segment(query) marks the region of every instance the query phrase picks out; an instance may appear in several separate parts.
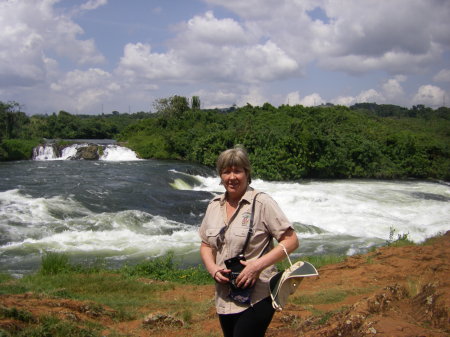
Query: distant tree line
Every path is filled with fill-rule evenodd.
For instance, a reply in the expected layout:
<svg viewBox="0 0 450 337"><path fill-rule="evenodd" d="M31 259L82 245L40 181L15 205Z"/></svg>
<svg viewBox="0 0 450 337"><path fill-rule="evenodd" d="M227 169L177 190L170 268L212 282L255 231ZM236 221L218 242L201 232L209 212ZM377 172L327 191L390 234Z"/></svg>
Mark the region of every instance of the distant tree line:
<svg viewBox="0 0 450 337"><path fill-rule="evenodd" d="M393 105L381 105L373 103L360 103L350 107L327 105L312 107L282 105L277 108L268 103L258 106L232 107L228 109L200 109L200 98L195 96L190 100L180 95L155 100L154 113L118 114L95 116L82 116L61 112L48 116L27 116L19 113L18 105L1 103L10 113L17 114L16 125L5 127L5 109L0 111L0 120L2 147L5 153L5 141L17 138L25 140L43 138L112 138L124 142L143 158L186 160L213 167L219 152L240 143L248 150L256 176L268 180L295 180L309 178L374 178L385 179L426 178L450 180L450 108L431 109L419 104L409 109Z"/></svg>
<svg viewBox="0 0 450 337"><path fill-rule="evenodd" d="M130 114L124 114L114 111L110 114L94 115L73 115L65 111L61 111L48 115L37 115L27 116L20 108L20 104L16 102L0 102L0 160L14 160L27 159L31 158L33 148L45 139L114 139L123 130L129 125L143 119L148 118L152 115L147 112L141 112Z"/></svg>

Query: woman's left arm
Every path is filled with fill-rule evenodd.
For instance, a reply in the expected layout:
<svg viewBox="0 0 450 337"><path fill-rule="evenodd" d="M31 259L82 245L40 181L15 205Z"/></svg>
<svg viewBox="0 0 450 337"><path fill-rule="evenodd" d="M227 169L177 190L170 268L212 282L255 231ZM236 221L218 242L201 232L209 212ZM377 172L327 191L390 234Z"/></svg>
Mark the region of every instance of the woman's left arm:
<svg viewBox="0 0 450 337"><path fill-rule="evenodd" d="M253 286L262 271L266 268L286 258L286 255L284 251L283 246L285 247L288 254L296 250L299 246L299 242L296 233L292 228L288 228L281 237L279 241L279 245L266 254L254 260L240 262L246 266L236 280L238 287L244 287Z"/></svg>

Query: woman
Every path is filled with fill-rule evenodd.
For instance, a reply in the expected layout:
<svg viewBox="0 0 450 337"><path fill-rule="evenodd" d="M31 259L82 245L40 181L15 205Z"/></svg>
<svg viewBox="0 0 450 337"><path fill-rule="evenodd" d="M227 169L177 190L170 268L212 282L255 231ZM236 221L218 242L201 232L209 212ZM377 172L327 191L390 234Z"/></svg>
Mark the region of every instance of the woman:
<svg viewBox="0 0 450 337"><path fill-rule="evenodd" d="M200 228L199 233L202 240L200 252L204 265L216 282L216 308L221 326L225 337L252 336L264 336L273 316L274 312L271 301L268 281L276 272L275 263L282 260L286 257L283 247L290 253L298 248L298 239L291 224L273 199L265 193L259 193L249 186L251 182L251 168L247 153L241 148L234 148L222 152L217 161L216 168L226 192L222 195L214 198L209 204ZM225 260L239 255L244 247L248 234L250 238L244 252L246 260L241 262L243 269L234 281L236 285L245 294L243 302L241 296L234 296L234 288L230 286L231 270L225 266ZM253 233L249 231L254 203ZM274 249L273 237L280 243ZM250 294L250 299L245 297Z"/></svg>

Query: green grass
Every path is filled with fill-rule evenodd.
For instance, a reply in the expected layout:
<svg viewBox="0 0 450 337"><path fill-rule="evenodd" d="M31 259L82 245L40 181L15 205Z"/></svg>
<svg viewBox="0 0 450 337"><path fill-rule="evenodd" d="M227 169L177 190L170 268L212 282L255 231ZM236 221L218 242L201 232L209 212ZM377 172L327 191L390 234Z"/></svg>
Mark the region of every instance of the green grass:
<svg viewBox="0 0 450 337"><path fill-rule="evenodd" d="M119 271L123 274L129 276L134 276L145 277L156 280L167 281L185 284L212 284L213 282L211 277L204 267L200 265L182 269L174 260L174 254L170 253L165 256L143 262L134 266L125 266Z"/></svg>
<svg viewBox="0 0 450 337"><path fill-rule="evenodd" d="M28 323L35 322L36 320L30 312L23 310L17 309L16 307L8 308L4 307L0 307L0 318L9 318Z"/></svg>
<svg viewBox="0 0 450 337"><path fill-rule="evenodd" d="M13 277L11 275L3 273L0 273L0 282L4 282L6 281L13 280Z"/></svg>
<svg viewBox="0 0 450 337"><path fill-rule="evenodd" d="M445 232L442 232L437 235L426 239L422 244L422 245L426 246L435 244L435 242L445 235Z"/></svg>
<svg viewBox="0 0 450 337"><path fill-rule="evenodd" d="M328 289L318 292L311 294L305 294L298 296L292 298L292 303L300 305L314 305L327 304L338 303L344 300L350 296L359 295L369 293L375 288L371 287L368 287L366 288L342 289Z"/></svg>
<svg viewBox="0 0 450 337"><path fill-rule="evenodd" d="M29 291L53 298L61 298L85 301L91 301L97 303L98 307L92 309L101 312L102 310L101 306L107 306L111 308L115 311L113 319L126 320L136 317L137 313L137 308L141 307L155 300L155 292L162 291L174 288L170 283L147 283L139 281L135 278L113 273L106 271L88 274L74 272L55 275L47 275L37 274L28 276L16 281L24 290ZM0 283L0 289L4 286Z"/></svg>
<svg viewBox="0 0 450 337"><path fill-rule="evenodd" d="M40 324L29 326L13 336L22 337L69 337L98 337L102 336L101 331L101 327L90 324L81 324L78 322L77 324L59 319L53 316L45 316L40 319Z"/></svg>
<svg viewBox="0 0 450 337"><path fill-rule="evenodd" d="M47 276L48 275L55 275L59 274L73 272L74 268L69 261L69 257L65 254L50 252L45 252L43 258L42 256L42 261L40 271L39 269L39 274Z"/></svg>
<svg viewBox="0 0 450 337"><path fill-rule="evenodd" d="M116 321L125 321L139 319L146 312L157 310L176 312L188 326L194 321L195 317L206 315L212 304L210 301L204 302L192 302L185 298L180 299L164 298L164 291L174 289L177 283L190 284L194 286L213 282L208 273L200 266L181 269L174 261L172 254L133 266L126 266L117 270L110 270L96 266L90 268L71 264L68 255L48 252L43 255L40 269L34 274L26 276L20 279L16 279L4 274L0 274L0 294L16 294L29 292L43 298L68 299L84 301L90 311L102 316L107 316ZM85 322L75 325L70 322L62 321L50 316L44 319L32 317L29 313L13 308L0 308L0 317L9 317L16 320L27 322L27 328L11 336L99 336L100 328ZM10 336L9 332L0 330L0 337ZM180 311L180 301L183 305Z"/></svg>
<svg viewBox="0 0 450 337"><path fill-rule="evenodd" d="M387 240L386 245L392 247L400 247L407 246L416 245L414 242L409 239L409 233L395 233L397 232L395 228L394 227L390 227L389 239ZM397 237L395 237L395 234L397 234Z"/></svg>

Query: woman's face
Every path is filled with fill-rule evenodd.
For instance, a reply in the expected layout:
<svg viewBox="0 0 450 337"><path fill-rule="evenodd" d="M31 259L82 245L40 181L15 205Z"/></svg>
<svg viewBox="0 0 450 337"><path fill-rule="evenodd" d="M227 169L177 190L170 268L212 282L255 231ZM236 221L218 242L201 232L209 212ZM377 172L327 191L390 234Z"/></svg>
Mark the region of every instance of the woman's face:
<svg viewBox="0 0 450 337"><path fill-rule="evenodd" d="M244 194L247 189L248 185L248 178L246 173L244 169L240 167L233 166L224 169L221 174L221 180L226 190L230 196L235 197L240 197Z"/></svg>

